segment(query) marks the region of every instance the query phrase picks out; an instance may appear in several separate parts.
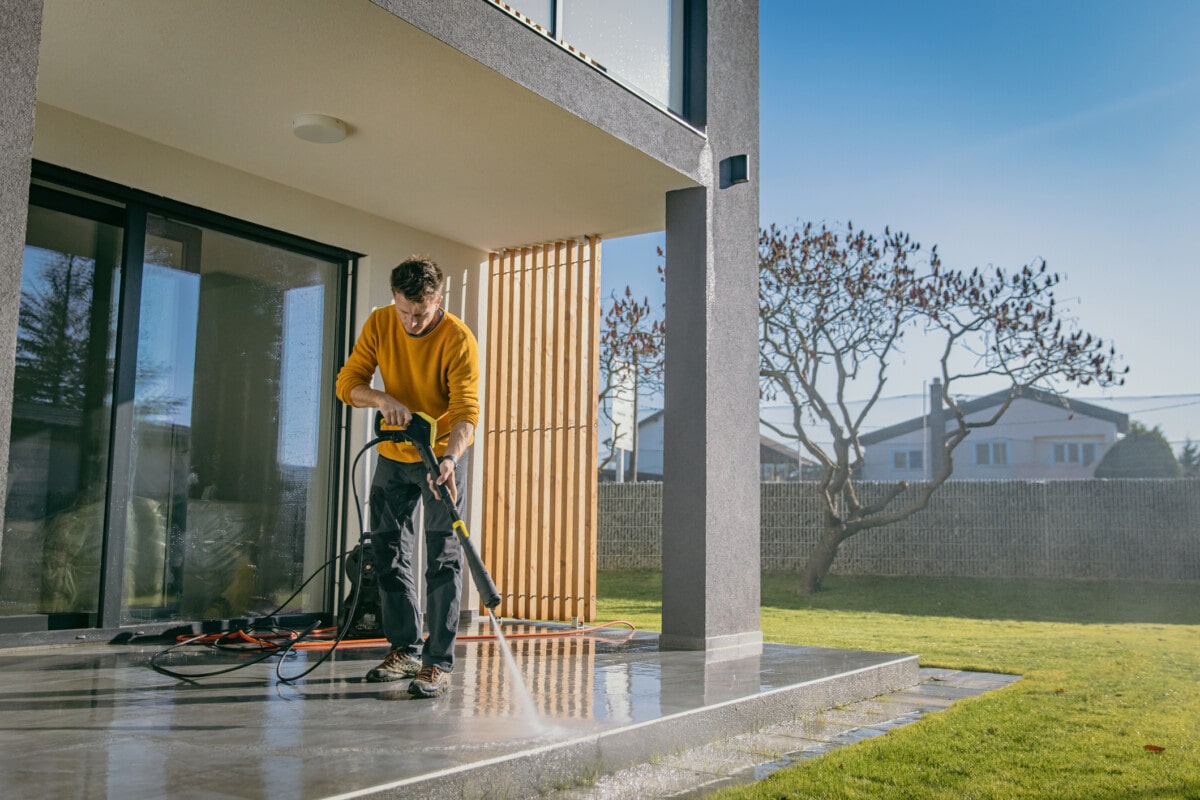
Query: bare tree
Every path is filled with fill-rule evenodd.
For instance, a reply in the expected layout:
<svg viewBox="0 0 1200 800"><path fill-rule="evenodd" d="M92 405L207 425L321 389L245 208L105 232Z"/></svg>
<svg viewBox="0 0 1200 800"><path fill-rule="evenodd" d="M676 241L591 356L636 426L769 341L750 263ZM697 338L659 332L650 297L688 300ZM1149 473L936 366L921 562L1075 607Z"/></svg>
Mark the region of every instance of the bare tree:
<svg viewBox="0 0 1200 800"><path fill-rule="evenodd" d="M842 543L856 534L898 522L927 507L932 495L953 473L953 452L973 429L994 425L1022 392L1033 388L1059 393L1065 385L1119 385L1126 370L1116 370L1116 352L1099 338L1079 330L1056 306L1054 290L1063 279L1039 260L1010 274L998 268L965 272L944 268L934 246L927 254L909 236L887 229L878 237L848 226L843 230L808 224L798 230L782 230L773 225L760 233L761 390L765 399L785 398L792 412L789 428L763 420L764 425L799 444L824 470L819 486L824 522L819 542L801 572L797 592L808 595L819 588ZM864 458L859 434L883 392L890 369L902 351L906 335L937 342L943 401L949 414L933 475L911 491L908 482L897 482L871 503L862 501L856 485ZM1008 395L989 418L968 420L955 397L983 379L1008 385Z"/></svg>
<svg viewBox="0 0 1200 800"><path fill-rule="evenodd" d="M615 292L601 322L600 345L600 385L599 400L602 411L612 427L613 441L626 432L618 429L621 423L613 419L612 401L624 385L632 391L633 407L632 438L633 445L632 480L637 479L637 425L639 400L642 395L658 393L662 390L665 325L661 309L654 309L647 296L638 300L627 285L623 292ZM602 469L613 460L616 450L610 447L609 456L598 466ZM663 279L663 268L658 266L659 277Z"/></svg>

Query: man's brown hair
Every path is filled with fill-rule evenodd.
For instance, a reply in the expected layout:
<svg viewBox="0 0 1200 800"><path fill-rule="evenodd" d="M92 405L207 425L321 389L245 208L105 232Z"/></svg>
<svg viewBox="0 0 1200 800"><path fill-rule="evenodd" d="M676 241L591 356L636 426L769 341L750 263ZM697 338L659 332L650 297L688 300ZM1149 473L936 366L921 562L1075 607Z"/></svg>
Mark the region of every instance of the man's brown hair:
<svg viewBox="0 0 1200 800"><path fill-rule="evenodd" d="M391 271L390 284L393 292L401 294L411 302L423 302L442 292L444 284L444 275L435 262L427 257L414 255L403 261Z"/></svg>

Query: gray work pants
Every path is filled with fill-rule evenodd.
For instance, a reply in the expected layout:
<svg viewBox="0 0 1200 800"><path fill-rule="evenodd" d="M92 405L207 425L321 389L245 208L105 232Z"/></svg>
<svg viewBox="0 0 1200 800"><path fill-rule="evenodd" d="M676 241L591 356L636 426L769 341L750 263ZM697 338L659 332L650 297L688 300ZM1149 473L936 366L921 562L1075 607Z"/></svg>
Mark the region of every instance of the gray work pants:
<svg viewBox="0 0 1200 800"><path fill-rule="evenodd" d="M393 647L421 658L424 664L436 666L448 673L453 670L455 641L459 622L462 569L461 547L453 531L453 520L442 501L430 492L424 463L401 463L379 456L370 494L370 525L373 555L380 595L384 635ZM423 646L421 613L413 564L416 541L412 515L419 500L423 500L426 553L425 585L426 591L426 620L430 636ZM454 477L459 488L456 507L461 516L463 505L461 464Z"/></svg>

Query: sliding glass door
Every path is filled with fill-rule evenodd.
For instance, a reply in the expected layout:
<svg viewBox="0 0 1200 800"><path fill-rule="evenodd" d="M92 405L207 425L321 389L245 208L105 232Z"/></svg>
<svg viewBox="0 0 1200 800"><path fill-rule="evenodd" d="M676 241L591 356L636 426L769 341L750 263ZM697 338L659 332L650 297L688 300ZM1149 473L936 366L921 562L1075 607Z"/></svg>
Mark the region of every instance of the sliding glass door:
<svg viewBox="0 0 1200 800"><path fill-rule="evenodd" d="M154 211L132 202L122 209L73 199L58 210L40 206L31 204L23 283L8 500L0 556L0 631L4 617L45 616L49 627L105 627L161 621L226 619L266 613L307 613L325 610L329 581L314 581L300 597L290 597L330 554L336 419L331 386L339 357L342 300L348 260L224 228L200 216Z"/></svg>

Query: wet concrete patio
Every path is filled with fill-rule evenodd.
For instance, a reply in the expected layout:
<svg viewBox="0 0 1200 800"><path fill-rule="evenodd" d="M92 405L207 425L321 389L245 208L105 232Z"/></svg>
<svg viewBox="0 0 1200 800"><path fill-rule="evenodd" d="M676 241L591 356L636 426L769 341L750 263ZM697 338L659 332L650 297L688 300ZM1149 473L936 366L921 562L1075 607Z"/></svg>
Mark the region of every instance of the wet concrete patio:
<svg viewBox="0 0 1200 800"><path fill-rule="evenodd" d="M567 626L504 623L519 675L514 677L487 626L464 628L450 692L434 700L410 700L404 683L372 684L361 678L386 652L385 646L344 647L305 677L290 683L278 679L302 674L322 653L314 649L267 660L230 673L184 681L155 672L148 664L163 643L89 644L0 650L0 765L5 797L141 798L528 797L597 784L597 778L736 736L799 720L818 712L918 685L917 656L765 644L761 656L719 661L700 652L659 650L657 635L614 627L580 633ZM189 676L249 661L253 655L195 646L174 650L163 663Z"/></svg>

